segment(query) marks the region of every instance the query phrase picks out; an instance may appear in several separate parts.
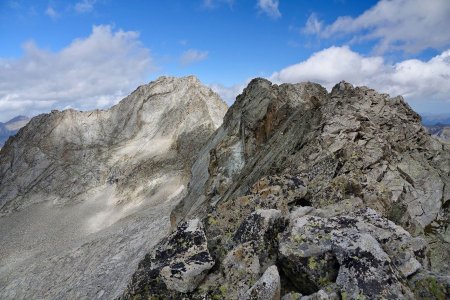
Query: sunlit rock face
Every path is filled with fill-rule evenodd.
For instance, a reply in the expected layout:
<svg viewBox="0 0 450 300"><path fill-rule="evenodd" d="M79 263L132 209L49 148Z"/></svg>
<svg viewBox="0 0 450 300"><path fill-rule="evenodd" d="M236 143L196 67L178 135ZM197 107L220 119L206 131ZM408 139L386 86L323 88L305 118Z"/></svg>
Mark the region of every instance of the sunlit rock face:
<svg viewBox="0 0 450 300"><path fill-rule="evenodd" d="M227 106L213 91L202 85L194 76L180 78L162 77L146 85L141 86L111 109L82 112L73 110L57 111L35 117L15 137L8 140L0 154L0 299L34 298L112 298L120 295L141 257L168 232L169 216L171 209L185 193L192 164L198 152L213 132L221 125Z"/></svg>
<svg viewBox="0 0 450 300"><path fill-rule="evenodd" d="M259 78L251 81L225 115L223 123L200 152L192 168L192 176L186 196L177 204L170 217L175 235L183 233L183 223L202 219L209 256L213 257L215 263L204 280L184 294L160 280L158 286L148 284L153 279L165 275L151 266L159 266L159 261L143 260L124 294L123 299L146 299L162 295L170 299L304 299L444 299L449 297L449 257L450 147L431 136L420 123L421 119L401 97L391 97L366 87L355 87L346 82L340 82L329 92L316 83L278 84ZM157 248L161 254L168 249L161 242ZM190 256L186 253L177 253L174 259Z"/></svg>

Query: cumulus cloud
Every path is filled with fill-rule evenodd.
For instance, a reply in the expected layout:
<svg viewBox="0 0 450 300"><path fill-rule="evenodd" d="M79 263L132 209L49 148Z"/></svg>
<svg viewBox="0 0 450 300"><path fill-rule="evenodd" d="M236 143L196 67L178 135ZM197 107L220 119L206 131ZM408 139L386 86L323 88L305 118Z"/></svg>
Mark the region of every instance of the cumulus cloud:
<svg viewBox="0 0 450 300"><path fill-rule="evenodd" d="M257 6L262 13L264 13L270 17L275 19L281 17L281 14L278 7L279 5L279 1L277 0L258 0L257 2Z"/></svg>
<svg viewBox="0 0 450 300"><path fill-rule="evenodd" d="M198 62L205 60L208 56L208 51L202 51L194 49L190 49L184 52L183 52L180 58L180 62L182 66L186 66Z"/></svg>
<svg viewBox="0 0 450 300"><path fill-rule="evenodd" d="M153 65L149 50L141 46L138 32L119 30L115 31L109 26L94 26L89 37L74 40L71 44L57 52L52 52L39 48L34 42L29 42L24 45L24 56L18 59L0 59L0 113L1 119L6 120L19 114L32 115L54 109L61 109L67 107L82 109L104 108L116 102L133 90L137 85L142 84L153 69Z"/></svg>
<svg viewBox="0 0 450 300"><path fill-rule="evenodd" d="M45 12L46 15L53 19L57 19L60 15L59 14L53 7L49 6L48 6Z"/></svg>
<svg viewBox="0 0 450 300"><path fill-rule="evenodd" d="M75 11L79 13L88 13L93 11L94 7L95 4L97 0L84 0L77 2L74 7Z"/></svg>
<svg viewBox="0 0 450 300"><path fill-rule="evenodd" d="M320 83L329 89L339 81L345 80L355 85L365 85L390 94L404 96L407 100L423 102L436 101L450 106L450 50L445 51L427 61L415 59L409 59L393 64L386 63L381 56L363 56L353 51L347 46L341 47L331 47L315 53L306 60L287 67L273 74L270 79L275 82L291 82L311 81Z"/></svg>
<svg viewBox="0 0 450 300"><path fill-rule="evenodd" d="M416 53L428 48L432 48L440 50L446 49L450 44L450 36L445 28L450 28L450 1L446 0L381 0L374 6L360 15L356 17L343 16L336 19L332 24L326 25L318 19L316 15L312 14L308 19L303 31L310 34L316 34L322 38L339 37L348 37L351 42L358 42L372 40L378 42L374 50L378 53L383 53L389 51L396 51L400 50L405 52Z"/></svg>

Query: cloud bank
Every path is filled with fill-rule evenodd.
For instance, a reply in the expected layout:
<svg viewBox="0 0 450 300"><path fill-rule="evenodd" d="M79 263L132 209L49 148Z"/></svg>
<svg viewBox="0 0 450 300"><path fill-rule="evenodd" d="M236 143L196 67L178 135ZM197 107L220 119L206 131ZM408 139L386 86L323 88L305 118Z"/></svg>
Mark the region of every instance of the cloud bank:
<svg viewBox="0 0 450 300"><path fill-rule="evenodd" d="M24 56L18 59L0 59L0 115L4 121L19 114L31 116L54 108L61 109L70 107L83 110L106 107L116 102L133 90L140 84L144 83L148 75L154 68L149 50L142 46L137 32L119 30L115 31L109 26L93 26L91 34L87 38L77 39L65 48L57 52L51 52L40 48L32 42L24 44Z"/></svg>
<svg viewBox="0 0 450 300"><path fill-rule="evenodd" d="M447 30L450 26L450 0L381 0L375 6L356 17L342 16L338 18L331 24L324 24L314 13L310 15L303 29L304 33L317 35L322 38L331 38L335 37L348 38L350 43L372 40L376 41L375 53L382 53L390 51L402 51L416 53L428 48L443 50L450 44L450 35Z"/></svg>

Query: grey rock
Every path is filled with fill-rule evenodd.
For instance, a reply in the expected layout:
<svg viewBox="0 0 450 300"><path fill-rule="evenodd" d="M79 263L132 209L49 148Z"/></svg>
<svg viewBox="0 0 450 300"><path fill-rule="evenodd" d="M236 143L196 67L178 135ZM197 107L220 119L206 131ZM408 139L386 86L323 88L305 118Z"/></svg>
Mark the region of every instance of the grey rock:
<svg viewBox="0 0 450 300"><path fill-rule="evenodd" d="M254 248L254 242L247 242L237 246L237 247L228 252L222 262L222 271L225 276L225 281L227 284L228 288L226 296L229 298L234 298L239 299L245 296L246 292L259 277L261 272L261 268L258 256Z"/></svg>
<svg viewBox="0 0 450 300"><path fill-rule="evenodd" d="M201 223L197 218L183 223L178 226L177 230L159 243L154 250L139 266L130 283L127 288L124 299L131 299L136 295L151 297L179 297L180 293L186 293L191 292L197 287L207 274L208 270L214 266L214 261L208 251L206 238Z"/></svg>
<svg viewBox="0 0 450 300"><path fill-rule="evenodd" d="M422 243L400 227L381 217L374 211L370 209L364 209L348 215L340 215L328 218L307 215L297 218L280 242L280 259L283 269L293 281L300 292L310 294L335 282L343 294L352 299L363 297L371 298L380 296L385 297L393 297L409 299L412 294L408 286L404 284L404 279L422 269L421 261L426 260L426 244L422 239ZM413 243L418 250L413 251Z"/></svg>
<svg viewBox="0 0 450 300"><path fill-rule="evenodd" d="M281 290L280 281L280 277L276 266L270 266L264 273L260 279L248 290L243 299L273 300L280 300L280 288Z"/></svg>
<svg viewBox="0 0 450 300"><path fill-rule="evenodd" d="M338 294L339 293L333 292L328 292L322 289L317 292L313 294L308 296L304 296L299 299L302 300L337 300L341 299Z"/></svg>

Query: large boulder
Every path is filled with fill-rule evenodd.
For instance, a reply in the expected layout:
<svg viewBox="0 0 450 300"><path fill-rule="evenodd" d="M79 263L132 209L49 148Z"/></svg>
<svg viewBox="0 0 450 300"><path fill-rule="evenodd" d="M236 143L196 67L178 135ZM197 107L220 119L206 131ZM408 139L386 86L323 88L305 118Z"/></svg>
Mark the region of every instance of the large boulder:
<svg viewBox="0 0 450 300"><path fill-rule="evenodd" d="M126 295L123 299L132 299L136 295L148 297L158 297L162 296L171 297L180 297L179 294L191 292L196 288L205 277L210 269L214 266L214 261L208 252L206 239L201 222L197 219L182 223L178 226L177 230L161 242L152 253L148 255L140 264L138 270L134 275L131 283L128 285Z"/></svg>
<svg viewBox="0 0 450 300"><path fill-rule="evenodd" d="M423 264L427 265L427 243L422 239L413 237L403 229L388 220L381 217L372 209L367 208L353 213L327 218L315 216L313 211L308 215L298 217L281 239L279 251L281 264L283 269L300 292L310 294L335 282L342 294L353 299L360 297L375 298L380 296L387 298L392 297L408 299L413 295L406 283L407 278L413 275L423 268Z"/></svg>

